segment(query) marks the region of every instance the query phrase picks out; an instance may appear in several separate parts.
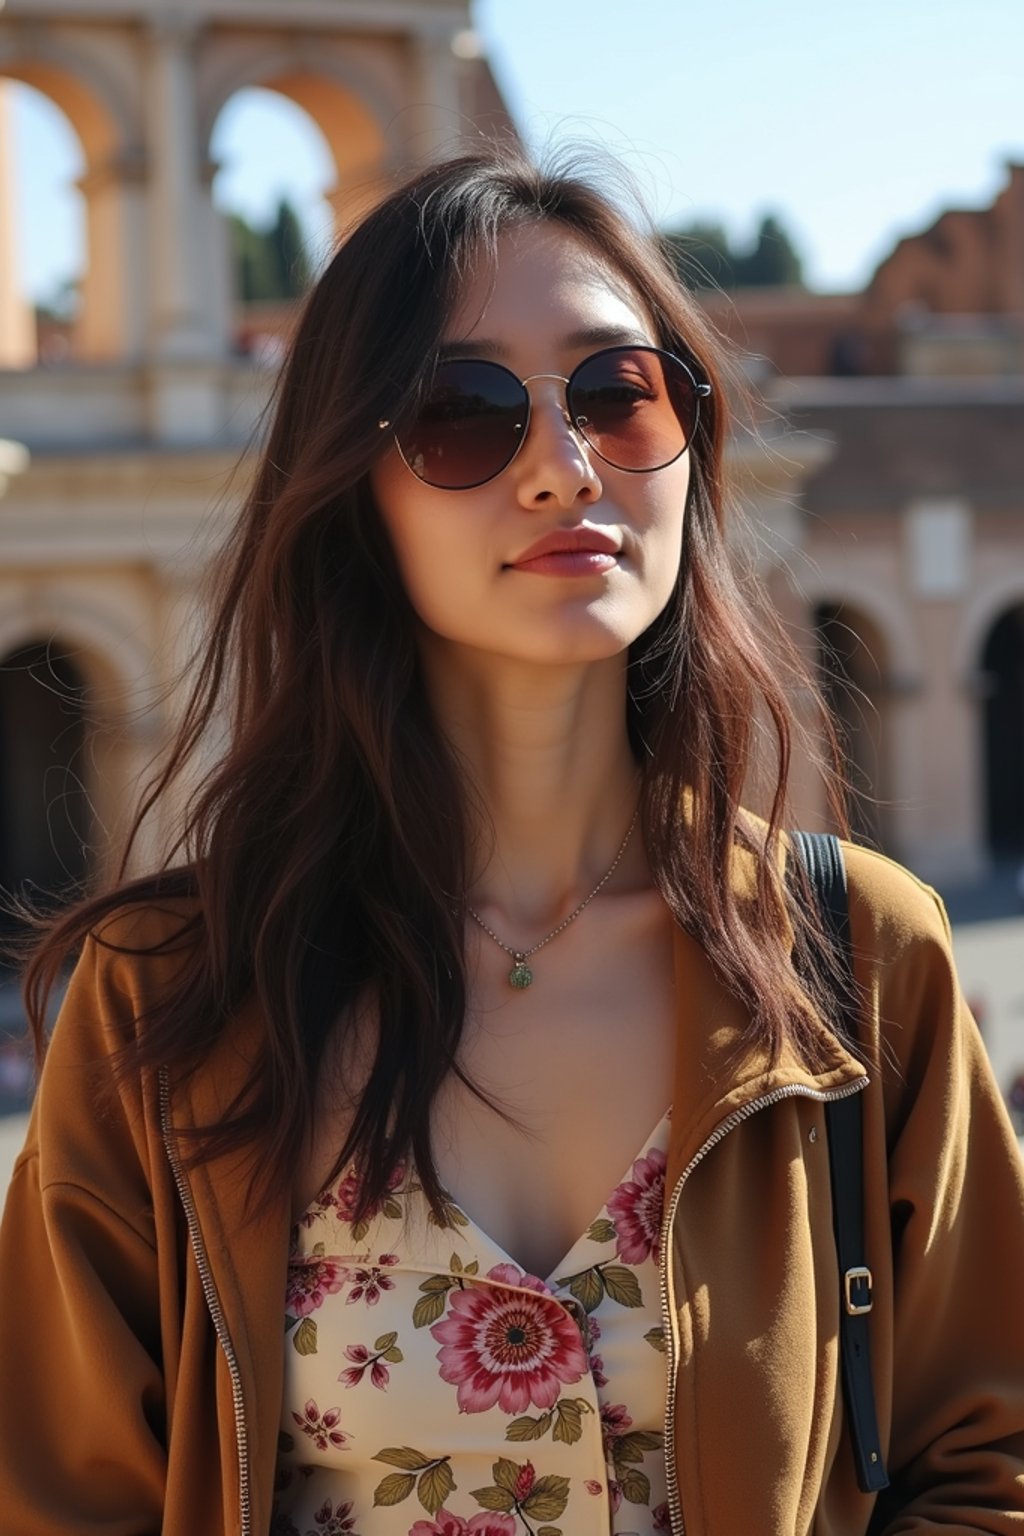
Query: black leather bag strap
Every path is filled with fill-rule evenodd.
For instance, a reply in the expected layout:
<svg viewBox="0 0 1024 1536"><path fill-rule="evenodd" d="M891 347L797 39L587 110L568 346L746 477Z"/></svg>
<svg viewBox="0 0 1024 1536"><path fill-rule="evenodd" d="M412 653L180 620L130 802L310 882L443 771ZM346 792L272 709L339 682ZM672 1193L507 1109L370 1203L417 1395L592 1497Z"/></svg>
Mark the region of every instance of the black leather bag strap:
<svg viewBox="0 0 1024 1536"><path fill-rule="evenodd" d="M881 1449L870 1357L869 1322L872 1305L872 1276L866 1261L864 1233L863 1141L861 1094L826 1103L834 1229L840 1276L840 1341L844 1392L859 1485L864 1492L877 1492L889 1485ZM834 942L835 964L823 970L833 983L839 1022L850 1040L857 1040L858 1019L851 949L846 873L839 839L829 834L794 833L792 841L805 866L820 909L823 927Z"/></svg>

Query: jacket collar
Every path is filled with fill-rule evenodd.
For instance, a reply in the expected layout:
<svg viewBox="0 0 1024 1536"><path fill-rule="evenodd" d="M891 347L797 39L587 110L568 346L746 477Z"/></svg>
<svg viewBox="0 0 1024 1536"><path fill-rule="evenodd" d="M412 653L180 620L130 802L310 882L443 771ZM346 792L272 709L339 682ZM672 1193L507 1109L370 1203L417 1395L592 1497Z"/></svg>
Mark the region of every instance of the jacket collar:
<svg viewBox="0 0 1024 1536"><path fill-rule="evenodd" d="M728 994L715 974L700 943L689 934L677 928L674 944L677 1038L673 1092L672 1131L668 1155L667 1188L671 1189L677 1178L709 1136L730 1114L756 1099L785 1088L826 1095L865 1080L865 1066L843 1046L823 1019L815 1019L811 1032L820 1052L821 1068L812 1068L788 1043L773 1065L764 1043L749 1036L749 1014L741 1002Z"/></svg>

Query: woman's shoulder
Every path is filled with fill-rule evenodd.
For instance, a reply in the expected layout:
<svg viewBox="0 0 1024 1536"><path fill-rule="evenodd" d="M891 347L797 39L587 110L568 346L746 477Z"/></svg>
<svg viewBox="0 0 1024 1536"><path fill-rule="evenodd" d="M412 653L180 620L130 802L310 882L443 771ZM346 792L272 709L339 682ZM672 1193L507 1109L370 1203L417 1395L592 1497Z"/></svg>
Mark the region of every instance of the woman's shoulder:
<svg viewBox="0 0 1024 1536"><path fill-rule="evenodd" d="M842 846L848 882L851 922L855 934L865 938L870 935L874 948L879 946L888 954L921 945L936 944L944 950L950 946L950 926L943 902L937 891L898 862L877 851L845 840Z"/></svg>
<svg viewBox="0 0 1024 1536"><path fill-rule="evenodd" d="M92 1035L97 1055L129 1045L136 1037L140 1022L168 994L206 932L199 895L180 888L164 889L139 883L111 893L83 931L69 972L46 1057L72 1041L82 1044Z"/></svg>

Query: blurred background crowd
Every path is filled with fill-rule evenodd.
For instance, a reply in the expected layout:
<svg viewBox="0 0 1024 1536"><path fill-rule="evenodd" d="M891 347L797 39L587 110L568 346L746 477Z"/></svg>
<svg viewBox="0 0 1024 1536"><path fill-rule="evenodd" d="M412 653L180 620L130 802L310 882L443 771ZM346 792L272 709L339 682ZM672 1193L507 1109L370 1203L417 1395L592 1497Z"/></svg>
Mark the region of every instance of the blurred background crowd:
<svg viewBox="0 0 1024 1536"><path fill-rule="evenodd" d="M961 970L1012 1110L1024 1124L1024 104L1024 8L1005 0L979 0L969 23L950 1L823 8L806 0L771 9L740 0L708 10L657 0L629 13L608 0L132 0L0 0L0 889L60 894L108 874L136 785L167 741L181 693L172 686L201 622L201 574L244 481L249 444L304 292L349 224L403 168L493 135L517 137L542 155L581 143L624 164L664 238L666 251L735 348L740 372L757 393L730 450L745 520L742 549L817 671L841 721L857 801L857 832L943 890L951 909ZM0 1116L24 1110L32 1089L16 987L0 973ZM824 815L820 786L809 767L797 776L797 815L810 826ZM173 829L173 806L149 827L139 859L155 858Z"/></svg>

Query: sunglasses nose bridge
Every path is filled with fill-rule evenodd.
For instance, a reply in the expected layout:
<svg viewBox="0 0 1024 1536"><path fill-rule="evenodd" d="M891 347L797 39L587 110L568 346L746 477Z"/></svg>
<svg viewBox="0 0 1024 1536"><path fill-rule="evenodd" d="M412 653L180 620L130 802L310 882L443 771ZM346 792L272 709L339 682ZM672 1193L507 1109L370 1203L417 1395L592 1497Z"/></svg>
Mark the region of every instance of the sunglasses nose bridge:
<svg viewBox="0 0 1024 1536"><path fill-rule="evenodd" d="M527 400L531 410L534 402L527 386L539 381L552 381L563 385L562 399L560 406L562 416L565 423L571 427L574 425L568 406L567 391L569 381L566 376L549 373L539 373L525 377L520 381L527 396Z"/></svg>

